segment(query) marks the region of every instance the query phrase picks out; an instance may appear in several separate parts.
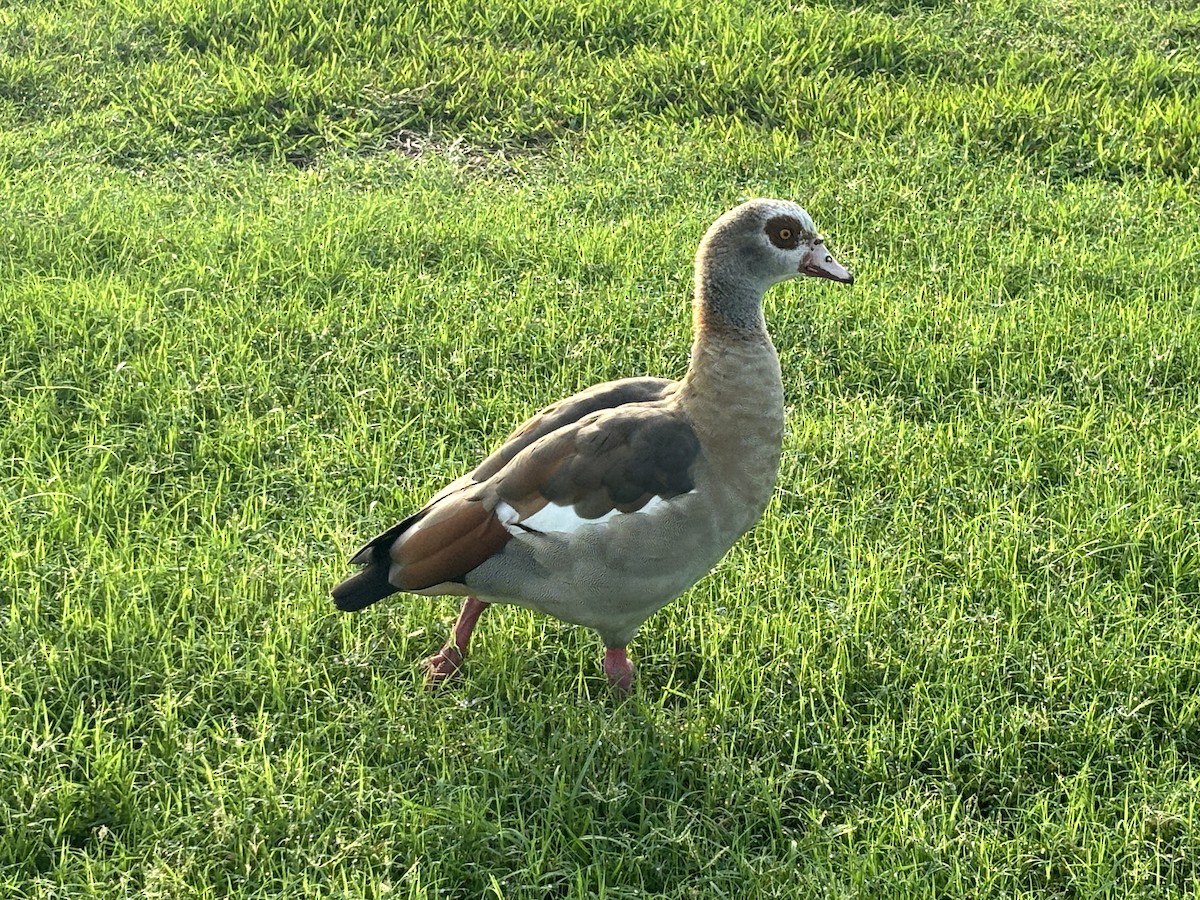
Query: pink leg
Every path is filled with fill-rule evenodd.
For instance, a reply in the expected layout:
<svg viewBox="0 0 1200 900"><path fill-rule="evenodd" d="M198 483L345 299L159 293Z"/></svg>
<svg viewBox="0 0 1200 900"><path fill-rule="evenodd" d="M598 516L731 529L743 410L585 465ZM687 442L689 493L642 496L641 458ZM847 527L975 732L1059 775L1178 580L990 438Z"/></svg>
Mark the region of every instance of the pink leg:
<svg viewBox="0 0 1200 900"><path fill-rule="evenodd" d="M440 685L455 675L461 667L466 654L472 633L481 614L491 604L469 596L464 603L459 616L445 644L438 653L424 661L427 685L434 686Z"/></svg>
<svg viewBox="0 0 1200 900"><path fill-rule="evenodd" d="M626 695L631 692L635 674L634 664L629 660L624 647L609 647L606 651L603 663L603 669L611 686L619 695Z"/></svg>

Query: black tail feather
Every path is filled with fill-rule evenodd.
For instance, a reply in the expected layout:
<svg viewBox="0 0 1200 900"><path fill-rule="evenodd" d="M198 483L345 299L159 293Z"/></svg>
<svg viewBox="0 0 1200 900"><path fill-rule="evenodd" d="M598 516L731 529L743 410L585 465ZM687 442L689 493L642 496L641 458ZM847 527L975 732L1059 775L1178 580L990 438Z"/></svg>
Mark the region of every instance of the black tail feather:
<svg viewBox="0 0 1200 900"><path fill-rule="evenodd" d="M335 587L332 592L335 604L340 611L355 611L360 610L398 591L388 580L390 562L386 556L381 559L372 559L363 570L347 579Z"/></svg>

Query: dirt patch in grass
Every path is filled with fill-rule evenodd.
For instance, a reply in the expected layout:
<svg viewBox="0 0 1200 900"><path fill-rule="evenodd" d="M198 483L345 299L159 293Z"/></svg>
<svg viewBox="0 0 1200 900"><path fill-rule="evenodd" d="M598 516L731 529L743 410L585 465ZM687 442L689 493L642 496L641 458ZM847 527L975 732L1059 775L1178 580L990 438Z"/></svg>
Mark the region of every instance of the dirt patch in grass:
<svg viewBox="0 0 1200 900"><path fill-rule="evenodd" d="M530 155L530 151L499 147L485 147L470 143L462 136L451 138L447 136L419 132L402 128L388 137L383 144L383 151L394 153L414 159L440 157L466 170L481 174L510 176L516 174L515 162L517 158Z"/></svg>

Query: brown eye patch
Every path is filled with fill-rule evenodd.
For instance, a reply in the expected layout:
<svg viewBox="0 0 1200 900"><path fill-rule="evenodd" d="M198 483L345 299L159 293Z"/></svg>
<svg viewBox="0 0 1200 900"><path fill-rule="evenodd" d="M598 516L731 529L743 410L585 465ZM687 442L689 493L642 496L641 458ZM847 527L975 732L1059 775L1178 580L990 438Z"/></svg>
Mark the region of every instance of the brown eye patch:
<svg viewBox="0 0 1200 900"><path fill-rule="evenodd" d="M772 218L766 223L765 230L772 244L781 249L788 250L795 249L800 243L801 230L799 222L791 216L777 216Z"/></svg>

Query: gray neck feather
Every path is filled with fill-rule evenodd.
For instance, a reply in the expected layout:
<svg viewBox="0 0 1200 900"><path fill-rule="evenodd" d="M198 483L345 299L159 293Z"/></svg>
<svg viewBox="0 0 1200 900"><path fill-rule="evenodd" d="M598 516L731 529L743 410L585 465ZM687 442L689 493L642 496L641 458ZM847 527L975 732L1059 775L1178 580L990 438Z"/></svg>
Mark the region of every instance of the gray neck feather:
<svg viewBox="0 0 1200 900"><path fill-rule="evenodd" d="M697 272L695 303L700 324L726 327L755 336L766 335L766 327L762 307L765 288L746 278L744 273L732 278L719 267L708 266Z"/></svg>

